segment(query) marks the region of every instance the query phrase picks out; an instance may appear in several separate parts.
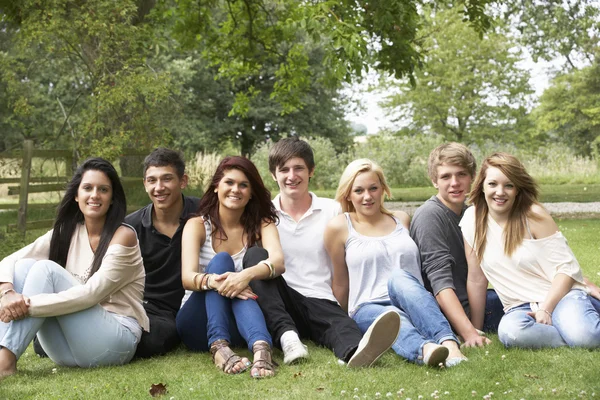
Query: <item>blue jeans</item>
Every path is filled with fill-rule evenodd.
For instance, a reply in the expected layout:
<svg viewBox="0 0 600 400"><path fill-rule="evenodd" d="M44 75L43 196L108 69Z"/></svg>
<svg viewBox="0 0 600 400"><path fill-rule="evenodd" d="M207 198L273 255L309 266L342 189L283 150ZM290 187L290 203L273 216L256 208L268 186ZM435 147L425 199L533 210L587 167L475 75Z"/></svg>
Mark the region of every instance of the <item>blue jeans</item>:
<svg viewBox="0 0 600 400"><path fill-rule="evenodd" d="M600 301L588 295L583 290L573 289L564 296L559 302L552 313L552 325L536 323L534 318L526 314L531 311L530 304L524 304L509 310L501 320L498 332L499 340L507 347L514 347L538 349L537 348L567 346L574 347L595 348L600 347Z"/></svg>
<svg viewBox="0 0 600 400"><path fill-rule="evenodd" d="M436 301L420 282L409 273L398 268L392 275L388 283L388 290L390 301L379 303L367 303L360 306L353 316L363 334L379 315L388 310L393 310L399 313L401 318L401 328L398 338L392 347L397 354L410 361L419 364L423 364L423 346L428 343L440 344L447 340L458 341L449 324L441 312Z"/></svg>
<svg viewBox="0 0 600 400"><path fill-rule="evenodd" d="M501 320L504 315L503 306L497 294L494 289L487 289L486 298L486 305L485 309L483 331L485 332L496 333Z"/></svg>
<svg viewBox="0 0 600 400"><path fill-rule="evenodd" d="M37 333L40 341L49 358L59 365L74 367L90 367L125 364L130 361L136 350L137 340L134 334L120 323L112 314L98 304L88 309L73 313L52 317L29 317L7 323L0 322L0 346L8 349L19 358ZM29 297L44 293L58 293L81 284L61 266L49 260L39 261L25 259L16 263L13 283L15 291Z"/></svg>
<svg viewBox="0 0 600 400"><path fill-rule="evenodd" d="M250 352L255 341L264 340L272 347L272 341L267 329L264 317L256 301L252 299L245 300L227 298L214 291L194 292L178 312L177 319L177 329L182 340L190 349L200 351L207 351L212 343L218 340L224 339L234 346L239 346L247 342ZM206 268L206 273L222 274L226 272L235 272L234 261L228 253L220 252L211 260Z"/></svg>

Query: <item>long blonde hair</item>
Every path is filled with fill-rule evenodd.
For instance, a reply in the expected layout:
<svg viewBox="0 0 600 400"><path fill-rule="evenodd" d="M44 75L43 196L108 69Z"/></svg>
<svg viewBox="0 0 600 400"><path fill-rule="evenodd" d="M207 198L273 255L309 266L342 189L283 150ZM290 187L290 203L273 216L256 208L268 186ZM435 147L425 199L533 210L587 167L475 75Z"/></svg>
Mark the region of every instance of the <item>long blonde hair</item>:
<svg viewBox="0 0 600 400"><path fill-rule="evenodd" d="M469 202L475 206L475 228L474 249L480 262L481 261L486 247L488 219L489 210L485 199L484 184L489 166L500 170L515 186L517 193L503 231L504 243L504 254L510 256L523 241L527 224L527 218L538 219L538 217L532 213L531 209L534 204L539 204L538 199L539 189L533 178L529 175L524 166L516 157L506 153L499 152L491 155L484 160L469 196Z"/></svg>
<svg viewBox="0 0 600 400"><path fill-rule="evenodd" d="M350 200L348 200L354 182L356 178L360 173L372 171L377 175L384 191L388 198L391 198L391 191L386 181L382 168L374 162L368 159L358 159L353 161L347 166L342 175L336 192L335 199L341 204L343 212L354 212L355 208ZM388 215L392 215L394 214L384 207L384 202L385 196L382 196L380 207L381 212Z"/></svg>

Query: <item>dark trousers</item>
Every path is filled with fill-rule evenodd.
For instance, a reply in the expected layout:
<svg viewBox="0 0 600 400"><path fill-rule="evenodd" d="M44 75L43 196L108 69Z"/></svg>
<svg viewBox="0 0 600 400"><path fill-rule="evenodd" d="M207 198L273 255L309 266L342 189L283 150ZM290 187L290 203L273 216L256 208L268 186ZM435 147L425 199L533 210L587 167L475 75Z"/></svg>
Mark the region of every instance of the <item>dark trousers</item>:
<svg viewBox="0 0 600 400"><path fill-rule="evenodd" d="M296 331L300 337L309 339L321 346L331 349L338 358L348 361L355 351L363 335L357 325L341 308L336 302L324 299L306 297L288 286L284 278L280 276L270 280L257 280L250 283L251 288L258 296L258 303L262 310L269 330L272 336L274 344L280 347L280 338L283 333L290 330ZM243 264L244 268L253 266L268 257L267 251L257 247L251 247L246 253Z"/></svg>
<svg viewBox="0 0 600 400"><path fill-rule="evenodd" d="M162 355L172 350L180 344L180 339L176 327L175 314L169 310L164 310L147 301L144 305L150 324L150 332L143 331L141 338L136 350L135 358L148 358L153 356Z"/></svg>

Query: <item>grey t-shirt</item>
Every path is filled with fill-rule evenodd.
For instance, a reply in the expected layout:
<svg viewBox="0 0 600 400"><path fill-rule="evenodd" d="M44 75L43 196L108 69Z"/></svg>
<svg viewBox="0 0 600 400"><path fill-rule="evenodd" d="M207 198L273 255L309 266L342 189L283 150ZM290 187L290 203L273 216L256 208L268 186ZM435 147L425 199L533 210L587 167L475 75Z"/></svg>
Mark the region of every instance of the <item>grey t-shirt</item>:
<svg viewBox="0 0 600 400"><path fill-rule="evenodd" d="M466 208L465 205L460 215L456 214L442 203L435 195L428 200L416 210L410 228L410 235L418 246L421 257L421 266L425 287L436 296L442 290L448 288L454 289L458 298L468 316L469 313L468 300L466 287L468 267L465 255L463 238L459 223Z"/></svg>

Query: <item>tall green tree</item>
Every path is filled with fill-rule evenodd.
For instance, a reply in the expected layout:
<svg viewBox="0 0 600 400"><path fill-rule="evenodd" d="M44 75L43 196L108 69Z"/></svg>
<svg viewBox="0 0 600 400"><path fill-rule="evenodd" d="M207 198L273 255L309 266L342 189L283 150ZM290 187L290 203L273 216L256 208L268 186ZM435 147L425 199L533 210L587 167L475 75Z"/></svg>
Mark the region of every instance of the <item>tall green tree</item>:
<svg viewBox="0 0 600 400"><path fill-rule="evenodd" d="M553 80L550 87L546 89L540 99L540 105L534 110L533 115L538 132L548 135L549 138L575 150L579 154L584 155L599 154L600 134L600 66L596 62L591 66L560 75Z"/></svg>
<svg viewBox="0 0 600 400"><path fill-rule="evenodd" d="M594 62L598 53L598 45L600 41L600 5L597 1L583 0L521 0L507 2L506 15L521 33L520 42L529 49L534 60L553 60L559 57L564 57L566 70L577 69L577 60L582 60L588 64Z"/></svg>
<svg viewBox="0 0 600 400"><path fill-rule="evenodd" d="M512 142L523 139L520 135L526 130L527 98L532 92L528 82L529 74L517 67L520 55L513 40L506 33L506 28L499 23L482 37L461 21L461 17L454 9L425 13L425 21L420 38L425 55L422 68L415 72L416 83L414 87L406 80L385 87L397 91L382 104L387 111L402 121L410 121L410 132L437 134L446 139L470 143L493 139L497 141Z"/></svg>
<svg viewBox="0 0 600 400"><path fill-rule="evenodd" d="M171 88L169 75L153 70L149 60L156 40L152 27L140 12L138 1L126 0L117 3L101 0L90 0L83 2L64 0L25 0L18 3L6 1L0 2L3 18L19 27L14 31L12 47L0 55L0 71L7 101L12 113L11 125L26 137L31 137L50 146L69 142L80 155L99 154L112 158L121 153L125 146L145 148L157 142L164 142L168 122L177 112L171 101Z"/></svg>
<svg viewBox="0 0 600 400"><path fill-rule="evenodd" d="M353 82L371 67L391 73L398 78L410 76L420 61L419 47L415 40L421 18L417 12L421 2L401 0L376 0L365 2L350 0L305 1L297 0L178 0L160 7L164 16L172 21L179 41L192 47L199 45L210 64L218 67L219 77L242 85L266 65L276 65L274 89L269 95L280 103L284 114L303 107L303 94L310 90L311 82L317 78L333 88L341 82ZM480 33L489 26L489 20L484 11L488 0L457 1L456 6ZM248 85L239 94L232 110L236 114L243 114L248 111L248 98L257 95L255 85ZM314 75L310 65L310 53L316 46L324 49L322 64L326 73L321 76Z"/></svg>

